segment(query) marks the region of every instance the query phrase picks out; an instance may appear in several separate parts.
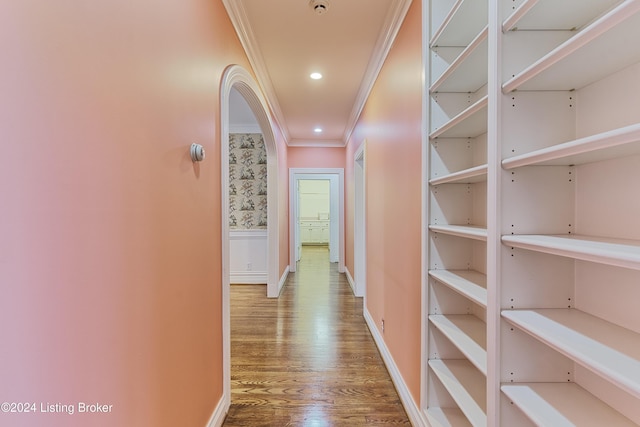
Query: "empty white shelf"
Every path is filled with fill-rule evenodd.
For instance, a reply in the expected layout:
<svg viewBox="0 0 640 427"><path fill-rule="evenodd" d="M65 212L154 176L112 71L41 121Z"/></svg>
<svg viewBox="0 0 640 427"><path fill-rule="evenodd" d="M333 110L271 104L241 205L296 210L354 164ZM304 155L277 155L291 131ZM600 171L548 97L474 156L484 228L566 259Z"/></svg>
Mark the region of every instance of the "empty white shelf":
<svg viewBox="0 0 640 427"><path fill-rule="evenodd" d="M432 139L439 137L446 137L457 138L474 137L487 132L487 113L488 97L484 96L473 104L454 117L442 126L432 132L429 136Z"/></svg>
<svg viewBox="0 0 640 427"><path fill-rule="evenodd" d="M540 252L598 263L640 270L640 242L634 240L618 239L611 239L577 235L502 235L502 242L510 246Z"/></svg>
<svg viewBox="0 0 640 427"><path fill-rule="evenodd" d="M486 375L487 365L486 338L486 324L478 318L472 315L429 315L429 321L450 340L479 371Z"/></svg>
<svg viewBox="0 0 640 427"><path fill-rule="evenodd" d="M434 373L449 393L469 422L475 427L482 426L486 426L486 379L468 360L430 360L429 365Z"/></svg>
<svg viewBox="0 0 640 427"><path fill-rule="evenodd" d="M640 399L640 334L575 309L538 309L536 310L504 310L501 315L514 325L561 353L636 397Z"/></svg>
<svg viewBox="0 0 640 427"><path fill-rule="evenodd" d="M430 86L430 92L476 92L478 89L487 84L488 78L488 45L487 40L488 32L488 28L486 27L461 53L434 83Z"/></svg>
<svg viewBox="0 0 640 427"><path fill-rule="evenodd" d="M472 270L430 270L428 275L469 299L486 308L487 302L486 275Z"/></svg>
<svg viewBox="0 0 640 427"><path fill-rule="evenodd" d="M456 172L440 177L435 177L429 180L430 185L437 185L451 183L474 183L486 181L487 177L487 172L488 166L484 164L460 171Z"/></svg>
<svg viewBox="0 0 640 427"><path fill-rule="evenodd" d="M462 412L457 408L446 408L432 407L427 410L427 419L432 427L471 427L471 425Z"/></svg>
<svg viewBox="0 0 640 427"><path fill-rule="evenodd" d="M430 47L439 46L467 46L487 24L487 1L469 0L457 0L441 25L437 28L432 37L430 43Z"/></svg>
<svg viewBox="0 0 640 427"><path fill-rule="evenodd" d="M538 426L545 427L573 427L577 426L592 427L611 426L622 427L633 426L637 425L576 384L572 383L522 383L518 384L504 384L501 388L502 392L533 422Z"/></svg>
<svg viewBox="0 0 640 427"><path fill-rule="evenodd" d="M503 92L508 93L515 90L567 90L578 89L615 72L640 61L640 50L623 48L635 44L640 37L640 2L633 0L626 0L617 7L589 25L565 42L515 76L503 85Z"/></svg>
<svg viewBox="0 0 640 427"><path fill-rule="evenodd" d="M565 0L561 1L553 0L526 0L503 22L503 31L520 30L571 30L578 29L589 23L619 2L621 0Z"/></svg>
<svg viewBox="0 0 640 427"><path fill-rule="evenodd" d="M638 154L640 153L640 123L609 131L552 146L503 160L502 165L506 170L529 165L574 165Z"/></svg>
<svg viewBox="0 0 640 427"><path fill-rule="evenodd" d="M483 227L468 225L444 225L430 224L429 229L434 232L472 239L486 241L487 237L487 229Z"/></svg>

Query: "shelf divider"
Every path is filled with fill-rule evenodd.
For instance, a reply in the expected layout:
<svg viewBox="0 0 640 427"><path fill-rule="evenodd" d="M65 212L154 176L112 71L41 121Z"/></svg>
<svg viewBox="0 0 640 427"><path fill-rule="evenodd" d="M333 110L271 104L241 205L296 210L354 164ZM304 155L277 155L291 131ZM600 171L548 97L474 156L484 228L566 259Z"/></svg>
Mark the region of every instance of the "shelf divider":
<svg viewBox="0 0 640 427"><path fill-rule="evenodd" d="M554 349L636 397L640 399L640 334L575 309L506 310L502 311L502 317L511 323Z"/></svg>
<svg viewBox="0 0 640 427"><path fill-rule="evenodd" d="M524 166L535 165L570 165L581 164L636 154L640 153L640 122L628 126L586 137L563 143L502 160L502 165L504 169L508 170Z"/></svg>
<svg viewBox="0 0 640 427"><path fill-rule="evenodd" d="M429 182L430 185L437 185L451 183L473 183L486 181L488 166L484 164L460 171L456 172L440 177L432 178Z"/></svg>
<svg viewBox="0 0 640 427"><path fill-rule="evenodd" d="M487 5L486 1L471 0L457 0L442 23L434 33L429 43L429 47L442 46L467 46L471 42L487 23Z"/></svg>
<svg viewBox="0 0 640 427"><path fill-rule="evenodd" d="M475 137L487 131L487 116L488 96L485 95L467 108L430 134L428 138L433 139L439 137Z"/></svg>
<svg viewBox="0 0 640 427"><path fill-rule="evenodd" d="M522 18L524 16L537 4L539 0L524 0L516 10L503 22L502 29L503 32L507 32L512 30Z"/></svg>
<svg viewBox="0 0 640 427"><path fill-rule="evenodd" d="M538 89L555 90L567 90L576 89L598 78L637 62L637 56L630 55L627 50L621 49L617 52L610 47L620 44L620 40L612 40L606 43L599 43L600 47L607 50L602 52L608 54L607 60L602 60L597 62L591 61L592 66L586 70L583 63L576 63L574 67L569 66L562 74L547 79L547 83L540 87L525 85L553 67L557 67L559 63L591 43L602 41L604 34L613 29L619 30L624 22L626 31L640 32L636 20L630 19L640 11L640 2L633 0L626 0L619 5L580 31L574 36L528 67L503 84L503 93L509 93L517 89L532 90ZM578 75L586 76L580 82L576 82L574 77ZM594 53L589 55L589 58L596 58L601 55ZM626 33L619 33L625 37L634 38ZM581 73L575 72L581 69Z"/></svg>
<svg viewBox="0 0 640 427"><path fill-rule="evenodd" d="M514 383L512 384L502 384L501 390L528 418L538 426L559 427L569 427L585 425L627 427L636 426L636 424L579 386L575 383Z"/></svg>
<svg viewBox="0 0 640 427"><path fill-rule="evenodd" d="M487 370L486 329L486 324L474 315L449 315L429 315L429 321L453 343L482 374L486 376Z"/></svg>
<svg viewBox="0 0 640 427"><path fill-rule="evenodd" d="M429 270L429 276L459 293L474 302L486 308L487 302L486 275L472 270Z"/></svg>
<svg viewBox="0 0 640 427"><path fill-rule="evenodd" d="M487 83L487 49L488 27L485 27L478 35L460 54L442 74L431 86L429 90L432 93L439 91L448 92L474 92L480 87ZM473 77L479 74L480 78Z"/></svg>
<svg viewBox="0 0 640 427"><path fill-rule="evenodd" d="M615 5L620 0L564 0L560 3L556 0L525 0L520 5L503 23L502 28L503 32L515 30L559 30L572 31L583 27Z"/></svg>
<svg viewBox="0 0 640 427"><path fill-rule="evenodd" d="M457 408L446 408L432 407L427 410L427 418L432 427L470 427L472 426L462 412Z"/></svg>
<svg viewBox="0 0 640 427"><path fill-rule="evenodd" d="M462 412L474 427L486 426L486 379L468 360L430 360L429 365L434 373L447 390Z"/></svg>
<svg viewBox="0 0 640 427"><path fill-rule="evenodd" d="M430 224L429 229L434 232L456 236L466 238L477 240L486 241L487 237L487 229L483 227L478 226L466 225L444 225Z"/></svg>
<svg viewBox="0 0 640 427"><path fill-rule="evenodd" d="M617 239L610 239L578 235L502 235L502 243L514 247L598 263L637 270L640 270L640 242L635 240Z"/></svg>

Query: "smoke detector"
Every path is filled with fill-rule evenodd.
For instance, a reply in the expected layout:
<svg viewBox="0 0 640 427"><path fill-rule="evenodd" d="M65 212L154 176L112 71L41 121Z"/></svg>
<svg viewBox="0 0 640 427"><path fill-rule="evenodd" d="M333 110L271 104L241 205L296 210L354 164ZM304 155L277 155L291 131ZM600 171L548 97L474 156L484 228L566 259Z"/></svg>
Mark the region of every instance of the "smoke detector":
<svg viewBox="0 0 640 427"><path fill-rule="evenodd" d="M329 1L327 0L310 0L309 5L316 14L321 15L327 12L329 8Z"/></svg>

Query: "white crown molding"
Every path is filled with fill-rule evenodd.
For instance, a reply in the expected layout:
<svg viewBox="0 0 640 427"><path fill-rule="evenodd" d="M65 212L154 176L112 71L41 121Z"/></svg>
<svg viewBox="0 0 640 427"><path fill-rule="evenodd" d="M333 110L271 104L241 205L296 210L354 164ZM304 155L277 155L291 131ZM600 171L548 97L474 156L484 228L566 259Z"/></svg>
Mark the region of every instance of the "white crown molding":
<svg viewBox="0 0 640 427"><path fill-rule="evenodd" d="M343 136L342 146L346 146L356 125L361 113L384 63L411 4L412 0L395 0L388 13L380 35L364 76Z"/></svg>
<svg viewBox="0 0 640 427"><path fill-rule="evenodd" d="M298 139L294 139L290 141L286 144L290 147L338 147L342 148L346 146L343 141L339 140L310 140Z"/></svg>
<svg viewBox="0 0 640 427"><path fill-rule="evenodd" d="M341 140L322 142L303 140L291 140L291 136L266 67L262 54L254 34L251 30L243 0L222 0L225 7L256 76L258 82L263 91L272 114L281 131L287 146L337 146L344 147L349 140L372 89L410 6L413 0L394 0L387 15L366 70Z"/></svg>
<svg viewBox="0 0 640 427"><path fill-rule="evenodd" d="M278 126L282 133L285 141L289 141L290 135L272 83L266 68L263 57L256 39L249 24L249 20L244 5L243 0L222 0L228 15L235 29L239 39L245 51L256 76L256 79L264 94L268 105Z"/></svg>

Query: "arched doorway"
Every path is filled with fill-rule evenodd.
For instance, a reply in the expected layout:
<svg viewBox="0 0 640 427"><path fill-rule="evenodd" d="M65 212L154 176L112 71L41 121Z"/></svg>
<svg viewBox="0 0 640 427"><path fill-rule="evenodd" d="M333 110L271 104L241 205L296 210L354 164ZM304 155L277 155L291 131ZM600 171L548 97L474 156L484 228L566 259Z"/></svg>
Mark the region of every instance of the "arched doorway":
<svg viewBox="0 0 640 427"><path fill-rule="evenodd" d="M223 316L223 366L224 376L223 380L225 405L227 409L230 403L231 390L230 317L230 284L229 203L229 127L230 99L232 88L240 93L251 109L259 125L265 143L267 161L267 297L278 297L279 276L278 271L279 264L278 219L278 175L277 148L272 123L267 113L268 109L267 104L252 76L249 72L239 65L232 65L225 70L222 80L220 97L221 125L221 167L222 197L222 278Z"/></svg>

